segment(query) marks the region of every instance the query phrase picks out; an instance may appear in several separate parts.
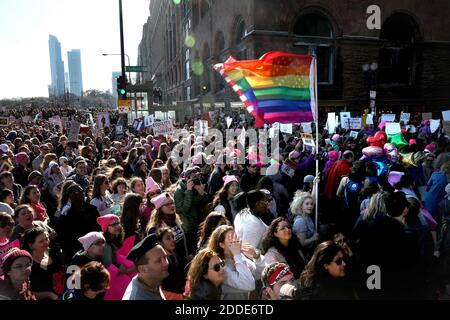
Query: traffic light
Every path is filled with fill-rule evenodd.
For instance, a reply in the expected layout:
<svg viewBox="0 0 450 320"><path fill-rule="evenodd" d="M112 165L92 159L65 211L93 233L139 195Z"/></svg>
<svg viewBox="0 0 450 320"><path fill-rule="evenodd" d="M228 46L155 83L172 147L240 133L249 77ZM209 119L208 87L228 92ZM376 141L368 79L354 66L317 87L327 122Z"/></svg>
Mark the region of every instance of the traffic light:
<svg viewBox="0 0 450 320"><path fill-rule="evenodd" d="M122 76L119 76L117 79L117 92L121 99L126 99L127 87L127 81L126 77Z"/></svg>

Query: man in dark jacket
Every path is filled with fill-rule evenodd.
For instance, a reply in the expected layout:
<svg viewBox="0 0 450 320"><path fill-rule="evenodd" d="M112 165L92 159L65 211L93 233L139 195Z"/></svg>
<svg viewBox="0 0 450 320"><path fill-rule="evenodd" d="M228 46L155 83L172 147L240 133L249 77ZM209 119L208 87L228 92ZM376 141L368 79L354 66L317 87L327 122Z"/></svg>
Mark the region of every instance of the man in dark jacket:
<svg viewBox="0 0 450 320"><path fill-rule="evenodd" d="M216 164L215 168L211 174L208 181L207 186L207 192L209 197L209 201L212 201L217 191L218 191L223 187L224 183L223 178L226 174L226 172L227 166L225 162L218 164Z"/></svg>

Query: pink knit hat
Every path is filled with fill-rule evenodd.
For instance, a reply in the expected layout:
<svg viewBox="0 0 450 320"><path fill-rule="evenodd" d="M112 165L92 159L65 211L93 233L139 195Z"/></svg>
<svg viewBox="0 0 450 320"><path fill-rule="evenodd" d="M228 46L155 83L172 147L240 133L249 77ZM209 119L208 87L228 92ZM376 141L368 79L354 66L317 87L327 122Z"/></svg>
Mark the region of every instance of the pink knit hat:
<svg viewBox="0 0 450 320"><path fill-rule="evenodd" d="M417 141L414 139L410 139L409 142L409 146L411 146L417 144Z"/></svg>
<svg viewBox="0 0 450 320"><path fill-rule="evenodd" d="M151 202L155 205L155 209L158 209L162 207L162 206L171 202L174 202L174 200L170 194L166 192L156 197L151 199Z"/></svg>
<svg viewBox="0 0 450 320"><path fill-rule="evenodd" d="M432 144L428 144L425 148L425 151L432 152L430 153L434 152L435 148L436 147Z"/></svg>
<svg viewBox="0 0 450 320"><path fill-rule="evenodd" d="M334 134L332 137L332 141L335 141L336 142L340 140L341 136L338 134Z"/></svg>
<svg viewBox="0 0 450 320"><path fill-rule="evenodd" d="M160 145L160 142L158 140L154 139L152 141L152 145L154 149L158 149Z"/></svg>
<svg viewBox="0 0 450 320"><path fill-rule="evenodd" d="M15 160L16 164L18 164L25 160L28 156L25 152L21 152L17 153L14 157L14 162Z"/></svg>
<svg viewBox="0 0 450 320"><path fill-rule="evenodd" d="M97 223L100 225L103 232L107 232L106 231L111 223L116 221L120 221L119 217L113 214L106 214L108 215L101 216L97 218Z"/></svg>
<svg viewBox="0 0 450 320"><path fill-rule="evenodd" d="M87 251L95 241L100 240L106 241L102 233L100 232L90 232L88 233L82 237L78 238L78 240L82 245L84 250Z"/></svg>
<svg viewBox="0 0 450 320"><path fill-rule="evenodd" d="M336 161L339 157L339 152L335 150L331 151L329 151L328 154L328 159L332 161Z"/></svg>
<svg viewBox="0 0 450 320"><path fill-rule="evenodd" d="M223 177L224 185L225 186L229 183L234 182L232 181L238 182L237 178L233 175L227 175Z"/></svg>
<svg viewBox="0 0 450 320"><path fill-rule="evenodd" d="M152 177L148 177L146 180L145 185L146 183L146 189L145 191L146 193L150 191L161 190L160 186L156 183Z"/></svg>

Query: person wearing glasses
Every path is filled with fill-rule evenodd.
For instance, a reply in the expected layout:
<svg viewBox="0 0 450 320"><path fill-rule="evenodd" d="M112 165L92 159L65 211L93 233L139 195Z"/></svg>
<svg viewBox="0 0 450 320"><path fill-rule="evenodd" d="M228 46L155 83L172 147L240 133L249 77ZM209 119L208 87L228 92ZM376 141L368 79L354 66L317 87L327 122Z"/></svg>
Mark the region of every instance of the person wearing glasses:
<svg viewBox="0 0 450 320"><path fill-rule="evenodd" d="M36 300L36 298L29 289L30 285L30 277L32 265L32 256L26 250L14 249L4 257L3 270L5 276L3 280L0 280L0 300Z"/></svg>
<svg viewBox="0 0 450 320"><path fill-rule="evenodd" d="M255 279L260 279L261 272L264 267L264 263L262 258L251 245L242 242L237 236L232 226L222 225L213 232L210 238L207 248L217 253L221 259L225 261L225 268L226 278L222 288L222 300L249 300L250 294L256 287L256 283Z"/></svg>
<svg viewBox="0 0 450 320"><path fill-rule="evenodd" d="M79 238L78 241L82 244L83 249L77 252L73 257L70 265L76 265L80 267L92 261L100 261L104 253L105 246L106 242L105 238L101 232L89 232L89 233Z"/></svg>
<svg viewBox="0 0 450 320"><path fill-rule="evenodd" d="M222 295L222 285L226 278L225 263L215 251L206 248L199 251L191 262L188 273L190 288L189 299L194 300L220 300Z"/></svg>
<svg viewBox="0 0 450 320"><path fill-rule="evenodd" d="M102 230L105 241L105 249L101 260L104 265L108 268L112 263L118 267L116 259L116 251L122 247L125 235L124 230L120 222L119 216L112 214L106 214L108 215L101 216L97 218L97 222L100 226Z"/></svg>
<svg viewBox="0 0 450 320"><path fill-rule="evenodd" d="M347 272L346 268L345 253L341 247L332 241L326 241L319 244L316 248L311 259L301 274L300 279L300 290L289 290L285 295L291 296L297 299L306 300L342 300L355 299L356 295L353 289L346 280Z"/></svg>
<svg viewBox="0 0 450 320"><path fill-rule="evenodd" d="M100 215L103 215L111 213L111 207L115 204L111 196L109 191L110 185L109 179L104 174L100 174L95 177L93 190L92 197L90 204L96 206Z"/></svg>
<svg viewBox="0 0 450 320"><path fill-rule="evenodd" d="M9 243L9 238L11 237L14 227L14 220L11 215L5 212L0 212L0 248Z"/></svg>
<svg viewBox="0 0 450 320"><path fill-rule="evenodd" d="M306 264L305 258L302 251L300 242L297 237L293 234L291 225L287 219L283 217L279 217L272 221L262 241L262 252L264 255L264 261L267 266L277 262L286 264L289 268L295 279L298 279Z"/></svg>

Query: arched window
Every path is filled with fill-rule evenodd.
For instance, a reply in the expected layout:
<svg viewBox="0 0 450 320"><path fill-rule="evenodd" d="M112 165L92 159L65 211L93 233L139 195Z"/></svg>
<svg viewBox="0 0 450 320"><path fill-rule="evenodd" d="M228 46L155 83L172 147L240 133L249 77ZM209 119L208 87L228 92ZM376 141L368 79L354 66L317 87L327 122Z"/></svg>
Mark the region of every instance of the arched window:
<svg viewBox="0 0 450 320"><path fill-rule="evenodd" d="M416 40L416 25L414 21L409 15L402 13L396 13L387 19L383 25L380 34L380 39L384 42L382 47L379 52L379 62L378 81L380 84L401 85L414 85L414 75L415 71L414 64L414 44Z"/></svg>
<svg viewBox="0 0 450 320"><path fill-rule="evenodd" d="M332 26L328 18L321 13L315 12L300 16L294 26L293 32L296 37L295 47L296 45L299 49L299 53L308 54L315 54L317 57L317 80L319 84L333 84L334 72L334 34Z"/></svg>
<svg viewBox="0 0 450 320"><path fill-rule="evenodd" d="M234 25L236 26L233 33L234 35L234 43L237 48L237 52L236 56L238 60L243 60L247 59L247 51L246 46L242 44L242 40L245 38L246 34L246 26L245 21L242 17L238 17L236 21L238 22Z"/></svg>

